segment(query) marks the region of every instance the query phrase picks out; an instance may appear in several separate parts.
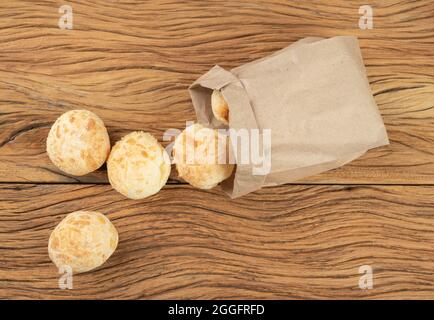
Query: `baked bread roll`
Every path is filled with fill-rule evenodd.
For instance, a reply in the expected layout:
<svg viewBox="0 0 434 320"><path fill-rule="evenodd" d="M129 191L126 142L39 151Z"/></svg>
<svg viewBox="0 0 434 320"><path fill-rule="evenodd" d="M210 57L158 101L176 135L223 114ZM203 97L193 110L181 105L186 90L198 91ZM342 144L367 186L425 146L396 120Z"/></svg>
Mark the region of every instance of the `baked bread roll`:
<svg viewBox="0 0 434 320"><path fill-rule="evenodd" d="M72 175L79 176L87 174L96 170L102 166L106 160L110 152L110 140L105 126L102 120L95 114L87 110L73 110L65 113L57 119L51 128L46 142L47 152L49 157L55 166L64 172Z"/></svg>
<svg viewBox="0 0 434 320"><path fill-rule="evenodd" d="M107 167L109 180L114 189L125 196L131 199L142 199L157 193L166 183L171 170L171 165L169 156L165 150L161 145L151 134L143 132L132 132L125 136L113 147L107 162Z"/></svg>
<svg viewBox="0 0 434 320"><path fill-rule="evenodd" d="M214 90L211 96L211 105L213 113L215 118L221 122L227 125L229 125L229 108L222 94L219 90Z"/></svg>
<svg viewBox="0 0 434 320"><path fill-rule="evenodd" d="M211 189L224 180L231 176L234 166L233 164L228 164L228 141L227 137L219 133L218 130L206 128L199 124L195 124L185 129L176 139L173 150L174 154L174 160L180 177L195 187L202 189Z"/></svg>
<svg viewBox="0 0 434 320"><path fill-rule="evenodd" d="M88 211L76 211L68 215L59 223L51 234L49 239L48 248L49 257L58 268L69 266L73 273L80 273L89 271L100 266L110 257L117 247L118 241L118 234L116 229L107 217L101 213Z"/></svg>

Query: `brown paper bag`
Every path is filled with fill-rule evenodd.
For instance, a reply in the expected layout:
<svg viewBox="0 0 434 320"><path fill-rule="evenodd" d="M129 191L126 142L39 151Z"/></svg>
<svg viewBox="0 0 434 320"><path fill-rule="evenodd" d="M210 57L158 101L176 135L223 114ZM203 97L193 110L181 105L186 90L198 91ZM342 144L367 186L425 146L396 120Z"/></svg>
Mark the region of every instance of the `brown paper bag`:
<svg viewBox="0 0 434 320"><path fill-rule="evenodd" d="M216 128L222 127L212 114L210 97L213 89L220 89L229 106L229 127L234 130L245 129L271 129L271 146L261 151L271 156L271 168L267 174L253 174L255 163L239 164L239 154L235 155L237 168L233 178L223 182L223 189L233 198L252 192L264 186L283 184L339 167L357 158L370 149L389 144L386 130L377 106L372 95L356 37L341 36L327 39L315 38L305 38L271 55L228 71L216 66L193 83L189 89L197 117L198 122ZM232 146L238 143L231 138Z"/></svg>

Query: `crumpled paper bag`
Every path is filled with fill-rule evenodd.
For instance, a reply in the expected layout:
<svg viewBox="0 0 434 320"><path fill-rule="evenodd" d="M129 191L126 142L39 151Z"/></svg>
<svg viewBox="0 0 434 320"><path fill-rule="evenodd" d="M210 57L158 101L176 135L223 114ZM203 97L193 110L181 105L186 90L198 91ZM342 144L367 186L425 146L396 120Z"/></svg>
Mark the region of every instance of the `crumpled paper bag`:
<svg viewBox="0 0 434 320"><path fill-rule="evenodd" d="M222 184L224 189L233 199L266 186L283 184L339 167L361 156L369 149L389 144L387 132L369 86L357 38L350 36L340 36L327 39L317 38L305 38L269 56L246 64L228 71L217 65L194 82L189 89L198 122L214 128L221 128L222 124L213 116L210 97L213 89L220 89L229 106L229 128L236 131L242 129L256 129L263 134L264 129L269 129L271 133L271 144L263 147L262 153L272 158L269 170L260 174L254 173L257 163L239 163L239 150L234 151L237 167L233 177ZM231 147L236 147L237 141L231 137Z"/></svg>

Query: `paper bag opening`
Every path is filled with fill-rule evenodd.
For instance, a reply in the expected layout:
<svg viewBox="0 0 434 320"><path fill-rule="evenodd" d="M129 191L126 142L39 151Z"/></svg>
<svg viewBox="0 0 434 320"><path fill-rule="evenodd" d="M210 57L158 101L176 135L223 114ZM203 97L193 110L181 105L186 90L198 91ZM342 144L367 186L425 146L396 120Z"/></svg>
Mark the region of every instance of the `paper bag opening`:
<svg viewBox="0 0 434 320"><path fill-rule="evenodd" d="M259 130L257 122L246 91L239 79L230 72L218 66L214 66L211 70L196 81L189 89L195 108L198 122L213 128L224 128L225 126L214 117L211 106L211 94L214 89L221 91L229 107L229 128L233 134L230 139L230 151L235 158L237 166L232 177L222 183L223 189L232 197L237 197L259 189L263 186L266 175L254 174L255 169L254 164L250 161L243 161L242 148L236 135L247 132L249 141L252 130Z"/></svg>

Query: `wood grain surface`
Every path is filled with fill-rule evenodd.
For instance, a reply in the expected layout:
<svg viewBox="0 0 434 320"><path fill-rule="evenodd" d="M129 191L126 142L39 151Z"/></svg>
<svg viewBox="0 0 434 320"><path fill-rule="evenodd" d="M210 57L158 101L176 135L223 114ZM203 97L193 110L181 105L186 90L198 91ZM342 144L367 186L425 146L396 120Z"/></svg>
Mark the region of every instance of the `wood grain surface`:
<svg viewBox="0 0 434 320"><path fill-rule="evenodd" d="M374 30L360 30L358 26L360 1L317 2L261 1L193 1L189 2L163 1L129 3L100 1L81 1L73 4L74 30L58 29L58 7L64 2L42 1L3 1L0 5L0 38L2 42L0 53L0 182L108 182L104 170L79 178L60 173L49 161L45 152L45 140L51 125L60 114L73 108L86 108L100 115L108 127L113 143L130 130L146 130L161 138L164 131L170 128L185 128L185 121L196 119L186 88L199 76L216 64L230 68L267 55L307 36L357 35L359 39L372 89L384 119L391 141L390 147L380 148L345 167L304 181L323 183L371 183L434 184L434 161L432 144L434 140L434 62L433 58L434 34L434 1L380 1L371 3L374 9Z"/></svg>
<svg viewBox="0 0 434 320"><path fill-rule="evenodd" d="M434 4L433 0L403 1L257 1L51 1L9 0L0 3L0 298L373 298L434 298L434 72ZM184 129L186 121L195 119L187 88L199 76L216 64L231 68L267 55L307 36L333 37L337 35L358 36L372 90L387 128L391 144L371 151L344 167L288 185L265 189L231 201L217 189L212 191L196 190L178 181L174 170L168 186L157 195L142 201L128 200L113 191L107 183L105 168L83 177L69 176L56 169L45 154L45 142L50 126L66 110L85 108L95 112L105 121L113 143L131 130L146 130L160 138L168 128ZM120 234L119 249L99 270L74 277L74 290L58 290L58 273L48 258L46 246L51 229L68 213L80 209L100 210L112 219ZM374 290L360 290L358 268L366 263L374 268ZM73 7L73 31L58 28L59 7L67 3ZM366 4L373 6L374 28L366 31L359 28L359 7Z"/></svg>
<svg viewBox="0 0 434 320"><path fill-rule="evenodd" d="M236 200L228 201L226 195L218 191L204 191L185 186L169 186L151 198L134 202L126 199L105 185L37 185L9 184L0 186L0 198L4 207L0 220L0 298L14 297L23 298L204 298L401 298L406 295L413 298L432 298L434 282L433 276L434 224L432 217L434 202L434 188L425 186L284 186L264 189ZM64 216L66 207L70 211L85 208L106 213L119 231L120 239L117 251L100 269L73 277L74 290L59 290L57 270L47 256L47 240L51 231ZM360 275L358 269L363 265L371 265L374 273L374 289L362 291L358 286Z"/></svg>

